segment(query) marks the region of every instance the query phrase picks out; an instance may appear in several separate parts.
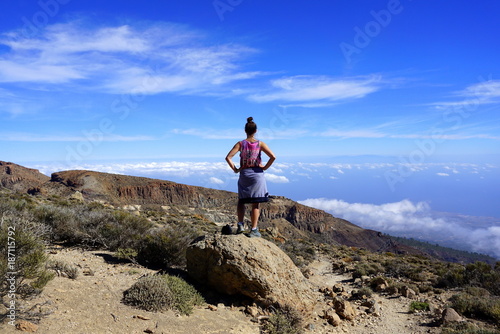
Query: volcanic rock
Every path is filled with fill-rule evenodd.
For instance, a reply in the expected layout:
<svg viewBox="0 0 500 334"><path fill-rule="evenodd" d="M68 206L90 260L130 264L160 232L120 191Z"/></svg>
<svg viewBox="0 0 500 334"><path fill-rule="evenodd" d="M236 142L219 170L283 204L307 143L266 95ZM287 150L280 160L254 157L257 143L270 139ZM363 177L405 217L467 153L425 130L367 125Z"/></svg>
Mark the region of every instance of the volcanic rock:
<svg viewBox="0 0 500 334"><path fill-rule="evenodd" d="M310 284L288 256L274 244L262 238L249 238L244 235L214 235L203 237L191 244L187 251L187 267L189 275L201 284L205 284L221 293L232 295L243 295L251 298L260 304L265 305L291 306L306 316L310 314L317 300Z"/></svg>

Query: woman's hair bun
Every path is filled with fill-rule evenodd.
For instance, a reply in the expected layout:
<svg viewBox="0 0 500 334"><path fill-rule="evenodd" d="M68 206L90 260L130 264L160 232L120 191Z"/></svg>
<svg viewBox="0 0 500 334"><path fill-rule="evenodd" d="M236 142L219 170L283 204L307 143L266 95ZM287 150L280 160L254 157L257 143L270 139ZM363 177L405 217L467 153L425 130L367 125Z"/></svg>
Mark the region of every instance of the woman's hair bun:
<svg viewBox="0 0 500 334"><path fill-rule="evenodd" d="M248 117L247 119L247 123L253 122L253 117Z"/></svg>

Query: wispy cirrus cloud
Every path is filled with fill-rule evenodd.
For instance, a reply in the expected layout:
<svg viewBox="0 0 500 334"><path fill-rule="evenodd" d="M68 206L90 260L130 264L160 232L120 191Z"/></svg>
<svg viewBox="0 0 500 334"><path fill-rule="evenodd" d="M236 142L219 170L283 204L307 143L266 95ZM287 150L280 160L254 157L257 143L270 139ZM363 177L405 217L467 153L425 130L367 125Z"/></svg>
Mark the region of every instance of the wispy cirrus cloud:
<svg viewBox="0 0 500 334"><path fill-rule="evenodd" d="M181 129L177 128L172 130L171 133L175 135L185 135L198 137L203 139L224 140L241 140L244 134L241 129L221 129L217 130L212 128L195 128ZM271 127L259 127L256 137L262 140L269 140L297 138L310 136L312 134L308 131L303 129L296 129L278 130Z"/></svg>
<svg viewBox="0 0 500 334"><path fill-rule="evenodd" d="M479 105L500 103L500 80L489 79L468 86L464 89L453 94L453 100L436 102L429 104L439 109L446 109L452 107L460 107L465 108L468 110L472 109Z"/></svg>
<svg viewBox="0 0 500 334"><path fill-rule="evenodd" d="M444 128L437 131L435 127L431 127L425 131L415 131L414 127L410 124L403 126L393 127L382 124L380 125L346 129L342 128L331 128L315 134L316 136L346 139L375 139L379 138L396 139L421 140L426 139L435 141L452 140L483 139L500 140L500 136L492 134L498 130L493 127L486 127L474 124L467 126L456 127L452 129Z"/></svg>
<svg viewBox="0 0 500 334"><path fill-rule="evenodd" d="M350 138L382 138L390 136L385 133L379 132L372 129L366 129L348 130L330 129L325 131L318 134L320 136L327 137Z"/></svg>
<svg viewBox="0 0 500 334"><path fill-rule="evenodd" d="M7 132L5 133L0 133L0 141L21 142L85 142L90 139L84 135L45 135L28 133L16 132ZM143 135L127 136L116 134L103 134L95 141L104 142L122 142L145 141L155 140L153 136Z"/></svg>
<svg viewBox="0 0 500 334"><path fill-rule="evenodd" d="M300 75L268 80L268 88L262 88L262 82L241 86L229 85L235 82L260 78L274 74L269 72L245 69L245 60L258 54L259 50L242 44L213 42L210 37L190 27L169 23L134 24L96 27L82 20L60 24L48 25L37 37L27 38L19 31L12 31L0 35L0 45L6 46L8 50L0 54L0 83L23 83L25 88L44 89L57 85L58 89L69 86L71 90L100 92L115 94L141 94L148 95L166 93L225 96L242 96L253 102L271 102L278 101L297 106L309 108L323 107L353 99L358 99L382 89L382 77L378 75L359 77L336 78L318 75Z"/></svg>
<svg viewBox="0 0 500 334"><path fill-rule="evenodd" d="M300 104L300 106L309 106L313 107L320 106L325 106L324 102L338 102L351 99L361 98L380 89L382 80L380 76L348 78L334 78L326 76L318 76L303 75L297 76L285 77L271 81L269 90L265 92L253 94L249 96L250 100L257 102L286 101L289 102L316 102L309 104Z"/></svg>
<svg viewBox="0 0 500 334"><path fill-rule="evenodd" d="M0 54L0 82L51 85L65 83L71 84L73 89L98 90L110 93L130 93L155 94L164 92L199 93L209 92L224 84L261 75L258 71L247 72L242 70L241 61L258 51L246 46L229 43L211 44L207 37L196 31L180 25L163 23L138 26L126 25L91 28L83 22L76 21L68 23L47 26L37 38L26 38L19 32L13 31L0 36L0 44L8 47L10 51Z"/></svg>
<svg viewBox="0 0 500 334"><path fill-rule="evenodd" d="M188 129L174 129L170 132L177 135L185 135L199 137L203 139L241 139L242 135L242 129L230 129L222 130L194 128L190 128Z"/></svg>
<svg viewBox="0 0 500 334"><path fill-rule="evenodd" d="M479 126L466 129L462 129L456 133L441 133L419 132L411 133L414 128L390 128L383 124L378 126L372 126L353 128L349 129L343 128L330 128L319 132L310 130L306 128L299 128L282 130L271 127L259 127L257 137L263 140L277 139L281 140L302 138L319 137L324 137L344 139L395 139L422 140L426 139L435 141L454 140L481 139L500 140L500 137L490 133L497 131L493 128L484 128ZM242 135L241 129L220 129L216 130L211 128L177 128L170 132L175 135L185 135L198 137L204 139L211 139L215 140L224 139L229 139L236 140L241 139Z"/></svg>

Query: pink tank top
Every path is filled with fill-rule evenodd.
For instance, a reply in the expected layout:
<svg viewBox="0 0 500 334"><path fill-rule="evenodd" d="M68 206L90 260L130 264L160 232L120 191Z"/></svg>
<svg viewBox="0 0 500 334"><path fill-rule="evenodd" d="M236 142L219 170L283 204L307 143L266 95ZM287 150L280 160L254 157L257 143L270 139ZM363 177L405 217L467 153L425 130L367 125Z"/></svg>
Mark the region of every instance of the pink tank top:
<svg viewBox="0 0 500 334"><path fill-rule="evenodd" d="M252 143L246 140L240 141L240 168L258 167L261 163L261 153L260 146L258 141Z"/></svg>

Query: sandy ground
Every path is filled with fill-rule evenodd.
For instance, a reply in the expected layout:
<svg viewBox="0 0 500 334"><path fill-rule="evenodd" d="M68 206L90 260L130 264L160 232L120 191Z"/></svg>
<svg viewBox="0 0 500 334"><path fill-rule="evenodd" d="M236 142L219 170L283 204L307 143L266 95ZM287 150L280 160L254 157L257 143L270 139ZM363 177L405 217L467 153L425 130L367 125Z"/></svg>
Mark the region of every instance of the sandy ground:
<svg viewBox="0 0 500 334"><path fill-rule="evenodd" d="M63 334L138 333L163 333L167 334L182 333L196 334L207 333L238 333L247 334L260 333L259 323L252 321L252 317L244 313L244 308L218 303L216 310L211 310L205 306L197 308L191 316L180 316L172 311L156 313L139 310L121 303L123 291L129 288L140 276L154 272L132 264L116 263L109 261L111 253L99 251L84 251L72 249L62 249L49 256L54 259L58 259L79 267L80 273L75 280L64 277L56 277L46 286L42 294L33 300L29 301L28 305L42 304L40 311L52 313L39 322L37 333ZM411 300L404 298L387 298L376 295L375 297L381 308L381 317L368 315L361 311L359 316L353 322L345 321L338 327L332 327L317 315L307 329L306 333L351 333L355 334L368 333L378 334L383 333L411 334L416 333L438 333L439 329L419 324L428 321L421 316L407 313ZM351 289L347 283L348 277L333 273L329 261L323 260L312 263L310 267L312 274L310 281L317 286L330 286L343 281L347 290ZM0 325L0 333L20 333L14 326L5 323ZM83 275L91 270L94 275Z"/></svg>

